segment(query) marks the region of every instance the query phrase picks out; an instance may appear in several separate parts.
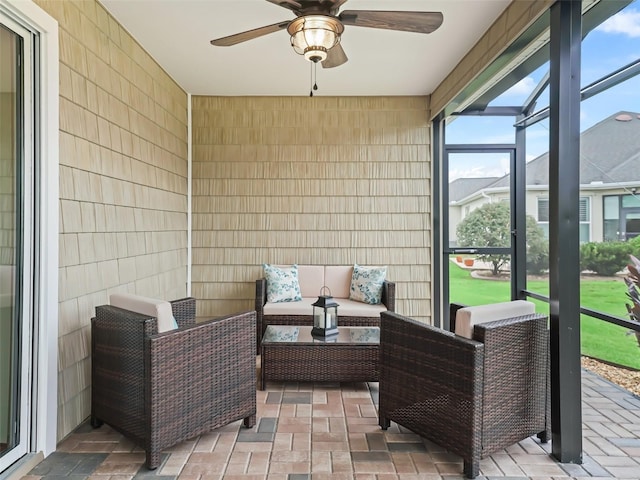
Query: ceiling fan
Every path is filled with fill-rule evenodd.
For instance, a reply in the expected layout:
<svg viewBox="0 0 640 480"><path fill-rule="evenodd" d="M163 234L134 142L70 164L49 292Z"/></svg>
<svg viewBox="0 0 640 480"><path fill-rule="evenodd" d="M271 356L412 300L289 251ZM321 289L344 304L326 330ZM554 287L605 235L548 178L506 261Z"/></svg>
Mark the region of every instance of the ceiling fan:
<svg viewBox="0 0 640 480"><path fill-rule="evenodd" d="M390 11L360 10L345 10L338 14L340 7L348 0L266 0L270 2L292 11L296 16L294 20L280 22L212 40L211 44L217 46L230 46L286 29L291 37L291 45L296 53L303 55L306 59L314 63L320 62L324 68L336 67L345 63L348 59L340 43L341 35L346 25L420 33L432 33L443 23L443 14L438 12Z"/></svg>

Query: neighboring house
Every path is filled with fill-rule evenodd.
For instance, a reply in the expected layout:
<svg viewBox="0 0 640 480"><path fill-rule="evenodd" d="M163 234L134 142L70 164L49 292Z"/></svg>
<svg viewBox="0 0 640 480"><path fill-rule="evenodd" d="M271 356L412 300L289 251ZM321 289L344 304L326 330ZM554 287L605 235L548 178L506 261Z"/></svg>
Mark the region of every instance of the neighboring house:
<svg viewBox="0 0 640 480"><path fill-rule="evenodd" d="M627 240L640 234L640 190L640 164L640 114L635 112L617 112L581 133L580 196L581 242ZM499 178L459 178L449 183L449 242L456 246L456 227L472 211L485 203L508 200L510 178L508 174ZM526 172L527 191L526 202L527 213L535 218L540 226L548 233L549 211L549 187L548 183L549 154L546 153L527 163Z"/></svg>
<svg viewBox="0 0 640 480"><path fill-rule="evenodd" d="M492 201L493 197L484 193L487 188L501 178L499 177L478 177L476 178L457 178L449 184L449 236L451 245L457 245L456 227L471 211L485 203Z"/></svg>

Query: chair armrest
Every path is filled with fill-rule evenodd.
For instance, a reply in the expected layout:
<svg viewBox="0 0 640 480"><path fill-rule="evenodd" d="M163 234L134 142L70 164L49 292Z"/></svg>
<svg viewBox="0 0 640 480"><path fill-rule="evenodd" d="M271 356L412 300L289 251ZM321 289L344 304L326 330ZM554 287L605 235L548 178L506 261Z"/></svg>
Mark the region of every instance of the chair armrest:
<svg viewBox="0 0 640 480"><path fill-rule="evenodd" d="M127 425L127 430L141 438L145 423L144 412L145 399L144 394L144 339L157 332L157 318L147 315L141 314L109 305L96 306L96 316L91 320L92 392L92 416L110 424Z"/></svg>
<svg viewBox="0 0 640 480"><path fill-rule="evenodd" d="M210 412L221 412L236 407L244 411L246 402L252 399L255 412L256 384L256 315L254 310L218 318L197 324L189 328L170 331L148 337L145 343L145 381L149 421L156 425L159 437L154 441L162 443L163 428L180 428L178 424L197 425L210 416ZM187 390L191 399L198 399L187 406L180 400ZM245 416L239 411L238 418ZM194 429L190 428L189 439Z"/></svg>
<svg viewBox="0 0 640 480"><path fill-rule="evenodd" d="M381 302L386 306L388 311L395 312L395 283L385 280L383 284L382 294L381 298Z"/></svg>
<svg viewBox="0 0 640 480"><path fill-rule="evenodd" d="M393 312L381 312L380 351L382 368L400 371L405 370L416 376L428 378L429 383L440 382L446 385L446 388L452 388L452 377L466 377L469 381L460 382L459 391L465 394L473 390L470 380L482 372L482 361L484 357L485 345L478 341L468 339ZM425 369L433 371L428 374Z"/></svg>
<svg viewBox="0 0 640 480"><path fill-rule="evenodd" d="M262 338L262 334L265 328L264 321L264 306L267 300L267 283L266 278L261 278L256 280L256 295L255 300L256 322L257 335L256 339L257 343L257 348L256 352L259 354L260 347Z"/></svg>
<svg viewBox="0 0 640 480"><path fill-rule="evenodd" d="M502 382L506 375L511 376L515 379L519 377L518 369L521 373L530 371L534 367L546 376L546 370L549 347L548 316L536 313L527 315L488 322L475 325L473 339L485 344L485 357L487 382L500 378Z"/></svg>
<svg viewBox="0 0 640 480"><path fill-rule="evenodd" d="M260 315L263 311L263 308L266 303L267 299L267 285L266 278L261 278L256 280L256 289L255 304L255 308L256 312L260 312Z"/></svg>
<svg viewBox="0 0 640 480"><path fill-rule="evenodd" d="M502 431L508 432L518 441L521 436L516 429L508 425L538 425L530 430L535 433L545 430L548 424L550 411L548 394L549 390L549 336L547 315L531 314L482 324L474 326L474 338L485 343L485 379L484 383L485 413L485 422L495 427L504 424Z"/></svg>
<svg viewBox="0 0 640 480"><path fill-rule="evenodd" d="M381 312L379 407L381 425L389 420L395 421L430 439L437 439L438 443L457 453L479 441L481 430L482 399L481 395L484 375L484 362L485 344L457 336L452 333L391 312Z"/></svg>
<svg viewBox="0 0 640 480"><path fill-rule="evenodd" d="M196 299L193 297L186 297L184 298L171 301L172 313L177 322L179 328L191 326L196 324Z"/></svg>
<svg viewBox="0 0 640 480"><path fill-rule="evenodd" d="M456 316L458 310L467 306L467 305L455 303L451 303L450 305L449 312L449 329L451 332L455 332L455 328Z"/></svg>

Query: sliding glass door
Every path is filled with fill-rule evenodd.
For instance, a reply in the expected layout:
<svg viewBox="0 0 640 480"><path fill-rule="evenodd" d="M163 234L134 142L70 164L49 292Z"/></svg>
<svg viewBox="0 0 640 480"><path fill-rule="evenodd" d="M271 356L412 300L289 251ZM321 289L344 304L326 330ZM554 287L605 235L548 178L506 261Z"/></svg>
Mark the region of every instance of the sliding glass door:
<svg viewBox="0 0 640 480"><path fill-rule="evenodd" d="M30 374L32 353L31 340L32 310L29 306L31 294L31 262L32 240L33 209L31 200L33 193L33 143L31 69L31 35L8 18L0 16L0 472L27 453L30 430L31 387L32 383Z"/></svg>

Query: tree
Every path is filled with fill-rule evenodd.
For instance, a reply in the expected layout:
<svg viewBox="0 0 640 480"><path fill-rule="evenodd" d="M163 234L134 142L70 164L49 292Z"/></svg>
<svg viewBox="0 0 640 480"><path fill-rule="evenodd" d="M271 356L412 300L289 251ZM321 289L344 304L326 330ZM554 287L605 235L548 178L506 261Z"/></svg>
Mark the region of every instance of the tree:
<svg viewBox="0 0 640 480"><path fill-rule="evenodd" d="M509 247L511 243L511 217L509 205L505 202L486 203L474 210L458 225L457 230L458 245L478 247ZM532 216L527 215L526 221L527 263L527 268L530 273L540 273L548 268L548 244L545 238L543 230L539 227ZM492 275L498 275L500 271L510 260L510 255L482 254L477 256L478 260L492 263Z"/></svg>
<svg viewBox="0 0 640 480"><path fill-rule="evenodd" d="M541 274L549 270L549 246L548 241L545 236L544 230L539 226L533 216L527 214L526 221L526 257L527 273L532 274Z"/></svg>

